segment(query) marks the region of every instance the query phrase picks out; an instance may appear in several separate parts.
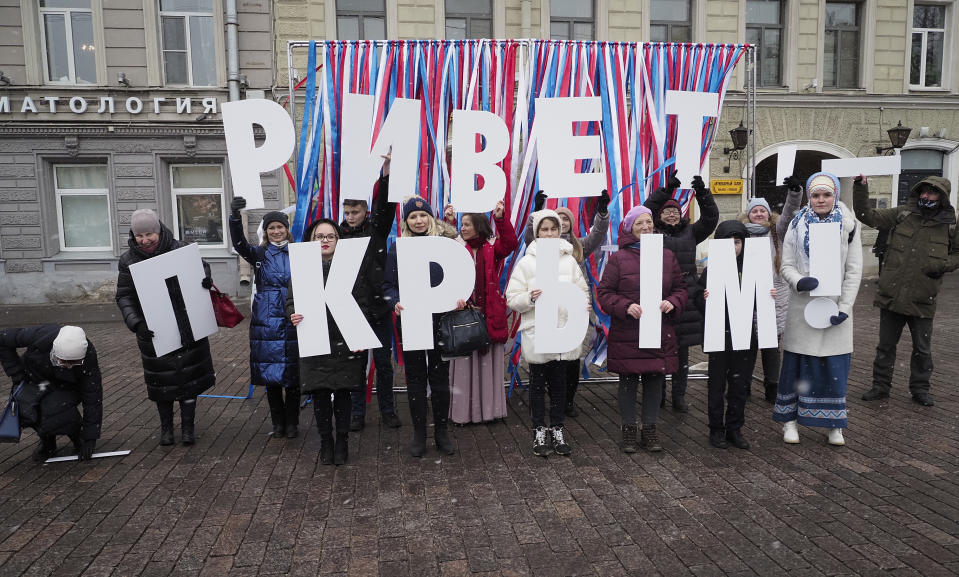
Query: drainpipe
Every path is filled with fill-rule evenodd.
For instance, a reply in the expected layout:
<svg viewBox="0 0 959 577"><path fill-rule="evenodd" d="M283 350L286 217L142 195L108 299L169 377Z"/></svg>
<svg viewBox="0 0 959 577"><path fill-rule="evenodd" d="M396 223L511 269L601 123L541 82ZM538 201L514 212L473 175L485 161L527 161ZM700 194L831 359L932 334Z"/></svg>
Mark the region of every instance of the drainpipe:
<svg viewBox="0 0 959 577"><path fill-rule="evenodd" d="M238 67L238 38L237 7L236 0L226 0L226 7L227 51L228 82L229 90L229 101L236 101L240 99L240 83Z"/></svg>
<svg viewBox="0 0 959 577"><path fill-rule="evenodd" d="M521 38L531 38L531 0L521 0Z"/></svg>

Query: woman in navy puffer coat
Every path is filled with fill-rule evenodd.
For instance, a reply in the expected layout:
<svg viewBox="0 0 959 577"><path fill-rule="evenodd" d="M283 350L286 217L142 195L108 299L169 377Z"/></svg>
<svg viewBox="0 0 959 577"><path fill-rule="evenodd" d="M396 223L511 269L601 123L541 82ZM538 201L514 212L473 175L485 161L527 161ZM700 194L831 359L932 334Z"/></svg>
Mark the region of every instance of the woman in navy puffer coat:
<svg viewBox="0 0 959 577"><path fill-rule="evenodd" d="M288 244L292 239L287 216L279 211L268 212L263 218L264 240L259 246L250 245L246 240L239 212L247 203L242 197L235 197L231 205L230 229L234 250L254 267L256 290L250 327L250 363L252 384L266 386L273 427L273 437L297 438L300 395L298 368L299 356L295 330L285 313L288 286L290 281L290 267Z"/></svg>

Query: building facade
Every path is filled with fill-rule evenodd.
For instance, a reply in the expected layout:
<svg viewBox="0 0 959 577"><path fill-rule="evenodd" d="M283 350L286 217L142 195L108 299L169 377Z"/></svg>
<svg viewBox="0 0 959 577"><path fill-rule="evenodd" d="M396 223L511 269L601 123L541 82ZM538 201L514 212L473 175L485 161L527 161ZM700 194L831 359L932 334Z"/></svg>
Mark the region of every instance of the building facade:
<svg viewBox="0 0 959 577"><path fill-rule="evenodd" d="M913 129L904 148L882 154L902 154L902 175L872 179L873 202L880 206L895 206L909 185L927 174L940 174L952 180L954 205L959 173L959 0L275 0L277 83L288 86L287 41L315 39L538 38L594 40L748 43L757 45L755 144L756 193L779 202L784 192L775 188L777 151L784 145L797 145L796 174L805 177L819 169L821 159L875 156L877 147L890 147L887 131L899 123ZM708 170L711 180L746 176L752 163L747 150L727 156L722 149L733 147L728 132L745 119L746 67L741 63L730 86ZM717 197L725 218L734 216L744 204L744 194ZM294 53L295 77L303 78L306 68L306 50ZM868 230L864 242L872 244L876 232Z"/></svg>
<svg viewBox="0 0 959 577"><path fill-rule="evenodd" d="M238 3L236 45L231 50L226 0L4 0L0 2L0 291L0 304L111 300L114 295L118 258L127 248L130 214L138 208L153 208L179 239L199 243L220 289L234 294L238 289L237 259L230 249L226 223L231 191L228 163L219 107L230 99L230 52L239 64L233 78L234 98L269 98L275 72L272 7L269 0L248 0ZM281 206L279 172L262 177L268 207Z"/></svg>

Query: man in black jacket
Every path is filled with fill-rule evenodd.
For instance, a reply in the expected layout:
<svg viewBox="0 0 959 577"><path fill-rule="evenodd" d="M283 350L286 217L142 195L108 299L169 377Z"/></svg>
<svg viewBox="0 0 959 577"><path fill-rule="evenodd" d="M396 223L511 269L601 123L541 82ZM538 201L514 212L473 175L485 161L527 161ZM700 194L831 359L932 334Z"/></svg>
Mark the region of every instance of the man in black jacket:
<svg viewBox="0 0 959 577"><path fill-rule="evenodd" d="M34 454L34 461L41 462L56 455L56 435L67 435L74 444L79 460L90 460L100 433L102 414L102 382L96 351L80 327L52 325L0 330L0 364L11 379L15 388L22 383L20 409L21 426L34 427L40 438L40 445ZM27 350L21 355L16 351L22 348ZM82 404L82 416L76 408Z"/></svg>
<svg viewBox="0 0 959 577"><path fill-rule="evenodd" d="M371 237L364 257L366 261L361 269L373 288L372 301L372 326L382 346L372 351L376 377L377 398L383 424L392 428L401 427L401 422L396 414L393 390L392 342L393 325L392 320L392 308L383 298L382 285L387 253L387 244L396 212L396 203L388 201L389 168L390 160L388 154L385 158L382 176L379 180L372 211L368 215L366 201L356 200L343 200L344 219L341 225L342 239ZM359 431L365 426L366 400L366 390L352 393L352 405L350 431Z"/></svg>

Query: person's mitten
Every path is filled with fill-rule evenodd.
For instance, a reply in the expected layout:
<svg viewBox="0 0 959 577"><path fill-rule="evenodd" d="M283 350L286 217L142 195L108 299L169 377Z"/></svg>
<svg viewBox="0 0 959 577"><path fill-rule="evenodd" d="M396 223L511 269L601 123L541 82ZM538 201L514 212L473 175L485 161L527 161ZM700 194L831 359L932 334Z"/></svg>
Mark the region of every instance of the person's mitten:
<svg viewBox="0 0 959 577"><path fill-rule="evenodd" d="M602 193L597 202L596 209L598 213L602 214L606 214L608 211L608 206L610 202L610 197L607 190L603 190Z"/></svg>
<svg viewBox="0 0 959 577"><path fill-rule="evenodd" d="M830 323L835 326L840 324L848 318L848 314L843 312L839 312L838 314L830 317Z"/></svg>
<svg viewBox="0 0 959 577"><path fill-rule="evenodd" d="M247 203L245 199L241 196L235 196L231 202L230 209L231 207L231 216L236 219L241 219L240 211L245 208Z"/></svg>
<svg viewBox="0 0 959 577"><path fill-rule="evenodd" d="M547 200L547 195L541 190L535 195L534 200L534 212L542 210L545 206L546 198Z"/></svg>
<svg viewBox="0 0 959 577"><path fill-rule="evenodd" d="M819 285L819 280L813 277L802 277L797 283L796 288L798 292L807 292L816 289Z"/></svg>

